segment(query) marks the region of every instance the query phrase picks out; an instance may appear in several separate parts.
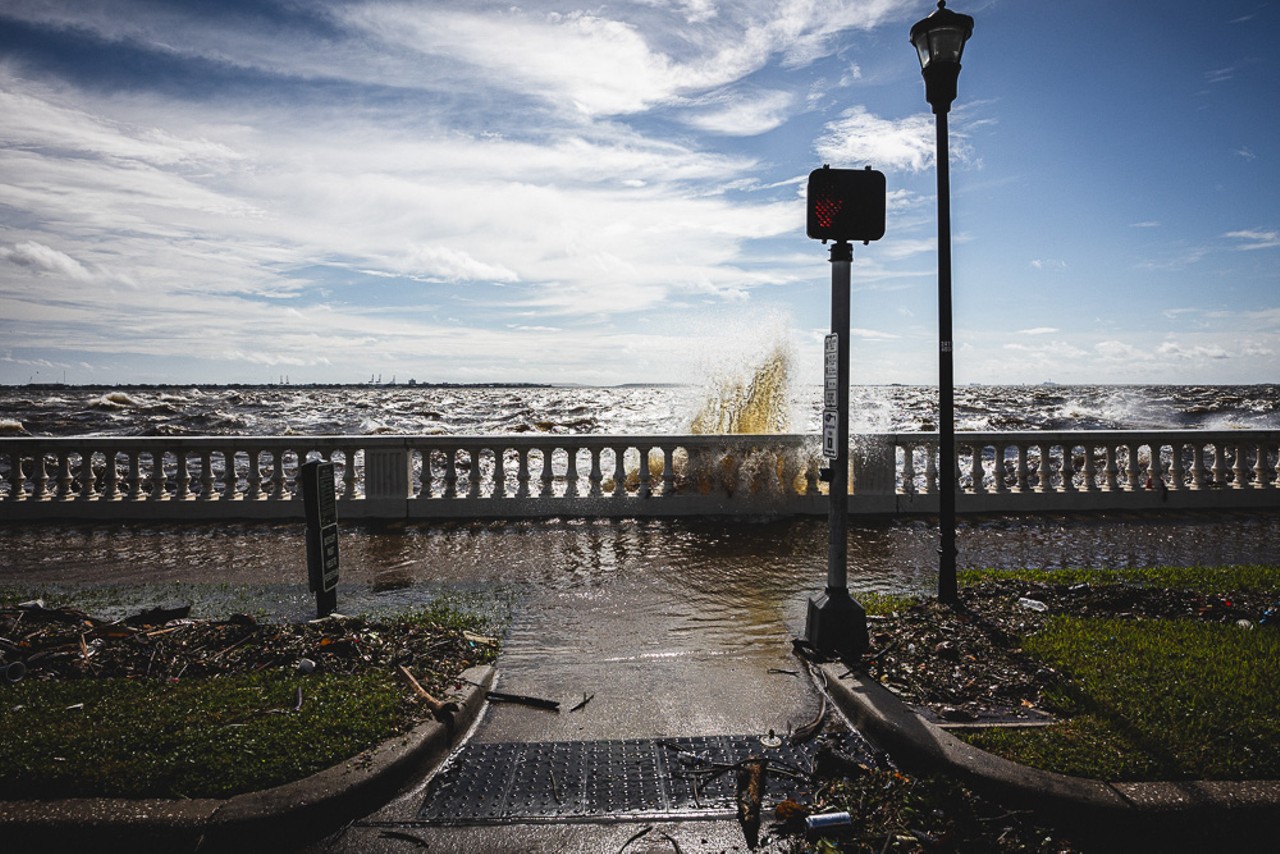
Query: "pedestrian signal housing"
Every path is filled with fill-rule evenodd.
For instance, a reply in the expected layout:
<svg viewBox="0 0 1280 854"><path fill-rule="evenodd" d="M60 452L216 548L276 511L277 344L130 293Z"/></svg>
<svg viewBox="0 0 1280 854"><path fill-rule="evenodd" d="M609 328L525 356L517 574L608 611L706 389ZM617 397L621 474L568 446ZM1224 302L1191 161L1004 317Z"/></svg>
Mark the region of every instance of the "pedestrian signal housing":
<svg viewBox="0 0 1280 854"><path fill-rule="evenodd" d="M882 238L885 232L886 182L884 174L876 170L832 169L827 165L810 173L807 191L807 236L825 241L861 241L865 243Z"/></svg>

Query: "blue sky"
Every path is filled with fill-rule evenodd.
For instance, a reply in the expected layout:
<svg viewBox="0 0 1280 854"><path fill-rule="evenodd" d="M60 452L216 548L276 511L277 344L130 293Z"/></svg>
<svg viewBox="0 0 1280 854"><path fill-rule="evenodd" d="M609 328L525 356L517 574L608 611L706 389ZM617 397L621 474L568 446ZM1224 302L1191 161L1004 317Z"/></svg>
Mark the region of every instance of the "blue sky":
<svg viewBox="0 0 1280 854"><path fill-rule="evenodd" d="M851 369L855 383L937 382L934 126L907 30L934 7L925 1L645 0L630 3L196 0L5 0L0 18L0 383L367 381L689 382L755 363L780 344L790 352L798 381L819 382L831 300L826 247L804 237L804 177L821 164L883 170L890 188L886 237L854 252ZM956 382L1274 383L1280 350L1280 91L1270 61L1280 16L1278 3L978 0L951 6L976 18L951 118Z"/></svg>

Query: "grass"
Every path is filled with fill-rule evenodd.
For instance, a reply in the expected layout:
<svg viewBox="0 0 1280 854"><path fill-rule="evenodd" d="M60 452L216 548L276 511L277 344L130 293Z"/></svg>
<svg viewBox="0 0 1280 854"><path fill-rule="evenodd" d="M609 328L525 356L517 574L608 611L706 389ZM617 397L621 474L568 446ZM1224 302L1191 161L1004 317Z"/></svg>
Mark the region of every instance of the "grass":
<svg viewBox="0 0 1280 854"><path fill-rule="evenodd" d="M287 783L347 760L414 725L423 715L398 672L387 666L350 674L318 672L301 676L291 666L205 678L171 680L138 678L24 679L17 684L0 686L0 732L5 733L0 759L0 799L81 797L180 798L223 797ZM426 628L443 633L468 630L483 634L501 633L493 622L439 601L417 611L383 620L391 633ZM424 685L444 684L457 673L437 672L421 661L414 671ZM492 660L497 650L490 647L483 659Z"/></svg>
<svg viewBox="0 0 1280 854"><path fill-rule="evenodd" d="M1142 620L1065 616L1054 616L1041 632L1023 638L1023 651L1062 673L1066 680L1048 698L1072 717L1046 729L973 731L963 736L967 742L1024 764L1068 774L1112 780L1263 779L1280 777L1280 631L1273 627L1243 629L1235 625L1184 620ZM1273 595L1280 589L1276 567L1246 566L1213 568L1162 568L1130 571L1066 570L1048 573L966 572L966 583L1003 578L1068 583L1145 583L1209 592L1252 590Z"/></svg>
<svg viewBox="0 0 1280 854"><path fill-rule="evenodd" d="M112 679L39 682L29 679L7 690L0 713L0 729L8 735L0 763L0 798L22 798L93 796L136 797L222 797L286 783L348 759L394 733L406 721L401 687L387 674L376 673L355 677L259 674L177 682ZM294 713L298 688L303 691L303 706Z"/></svg>
<svg viewBox="0 0 1280 854"><path fill-rule="evenodd" d="M991 569L961 570L956 574L960 585L971 585L987 581L1008 581L1041 582L1053 584L1073 584L1077 583L1104 584L1126 583L1159 586L1168 588L1198 590L1207 593L1227 589L1243 591L1280 592L1280 567L1272 565L1207 566L1186 567L1170 566L1118 570L1071 568L1043 570L1031 569Z"/></svg>

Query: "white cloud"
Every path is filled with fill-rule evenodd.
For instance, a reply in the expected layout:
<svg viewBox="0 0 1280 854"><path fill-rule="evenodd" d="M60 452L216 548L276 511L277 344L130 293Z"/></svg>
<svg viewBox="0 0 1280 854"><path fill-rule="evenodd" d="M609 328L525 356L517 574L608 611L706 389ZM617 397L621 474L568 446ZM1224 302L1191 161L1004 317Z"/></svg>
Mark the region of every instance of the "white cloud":
<svg viewBox="0 0 1280 854"><path fill-rule="evenodd" d="M1233 247L1239 250L1254 250L1280 247L1280 231L1274 230L1240 230L1227 233L1223 236L1243 242Z"/></svg>
<svg viewBox="0 0 1280 854"><path fill-rule="evenodd" d="M878 169L903 169L911 171L921 171L932 166L936 147L934 121L927 113L895 121L879 117L859 106L845 111L839 120L829 123L814 146L822 159L836 166L853 167L868 165ZM963 158L963 146L958 146L952 152L959 158Z"/></svg>
<svg viewBox="0 0 1280 854"><path fill-rule="evenodd" d="M1035 327L1026 329L1018 330L1015 334L1023 335L1036 336L1056 333L1060 331L1057 327Z"/></svg>
<svg viewBox="0 0 1280 854"><path fill-rule="evenodd" d="M27 241L18 244L11 248L0 247L0 258L13 264L30 269L38 273L60 276L83 282L93 281L94 275L81 264L67 254L35 241Z"/></svg>
<svg viewBox="0 0 1280 854"><path fill-rule="evenodd" d="M1157 352L1160 356L1171 357L1182 360L1219 359L1227 359L1231 356L1223 347L1216 345L1195 345L1188 347L1174 341L1170 340L1164 342L1157 348Z"/></svg>
<svg viewBox="0 0 1280 854"><path fill-rule="evenodd" d="M714 133L736 136L753 136L770 131L787 121L794 98L791 93L780 91L743 92L708 100L708 109L691 111L685 115L684 121L691 126Z"/></svg>
<svg viewBox="0 0 1280 854"><path fill-rule="evenodd" d="M1029 263L1033 269L1045 271L1053 271L1058 272L1065 271L1068 267L1067 261L1060 259L1034 259Z"/></svg>

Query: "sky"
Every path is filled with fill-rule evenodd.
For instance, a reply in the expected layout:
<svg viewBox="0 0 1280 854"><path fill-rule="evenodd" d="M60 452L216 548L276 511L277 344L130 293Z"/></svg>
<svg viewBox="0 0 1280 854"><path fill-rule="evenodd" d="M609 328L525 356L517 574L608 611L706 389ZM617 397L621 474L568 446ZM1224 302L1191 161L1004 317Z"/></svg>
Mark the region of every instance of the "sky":
<svg viewBox="0 0 1280 854"><path fill-rule="evenodd" d="M612 3L415 0L4 0L0 23L0 383L515 382L599 384L685 382L746 370L781 350L799 382L820 382L832 291L828 247L805 236L805 185L811 169L874 167L887 175L887 228L882 240L855 247L851 276L851 377L854 383L938 382L936 132L908 29L935 6L922 0L640 0ZM1280 380L1280 91L1272 61L1280 2L1117 3L1112 0L957 0L950 8L976 18L949 120L956 383L1260 383Z"/></svg>

